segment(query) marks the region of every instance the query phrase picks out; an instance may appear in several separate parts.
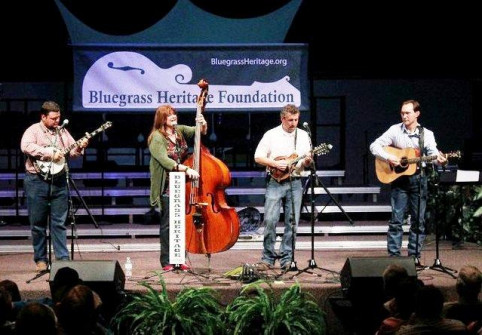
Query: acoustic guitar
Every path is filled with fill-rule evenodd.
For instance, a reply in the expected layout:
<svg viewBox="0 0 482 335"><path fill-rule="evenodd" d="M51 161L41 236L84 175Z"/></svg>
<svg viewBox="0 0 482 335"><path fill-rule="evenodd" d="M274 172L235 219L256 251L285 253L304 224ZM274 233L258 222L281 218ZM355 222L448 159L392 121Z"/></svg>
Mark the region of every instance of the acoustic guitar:
<svg viewBox="0 0 482 335"><path fill-rule="evenodd" d="M275 158L275 160L285 160L289 163L287 167L284 171L273 167L268 168L270 176L278 182L287 179L292 171L292 167L301 160L312 154L315 155L327 154L331 150L333 146L330 144L323 143L313 148L309 153L299 156L295 153L289 156L280 156Z"/></svg>
<svg viewBox="0 0 482 335"><path fill-rule="evenodd" d="M401 162L399 166L393 166L388 162L377 157L375 160L375 167L378 180L383 183L388 184L392 182L401 176L408 175L413 175L416 171L417 167L416 163L423 162L430 162L436 159L437 155L419 157L419 149L409 148L401 149L389 146L388 146L383 149L393 155L399 158ZM461 158L461 152L457 151L443 154L447 159L452 158Z"/></svg>
<svg viewBox="0 0 482 335"><path fill-rule="evenodd" d="M65 167L65 157L56 162L36 160L34 164L42 177L46 180L50 179L53 176L63 171ZM112 122L108 121L97 129L90 133L88 133L83 137L68 147L61 151L64 155L68 154L71 150L80 145L80 144L84 139L88 139L109 128L112 126Z"/></svg>

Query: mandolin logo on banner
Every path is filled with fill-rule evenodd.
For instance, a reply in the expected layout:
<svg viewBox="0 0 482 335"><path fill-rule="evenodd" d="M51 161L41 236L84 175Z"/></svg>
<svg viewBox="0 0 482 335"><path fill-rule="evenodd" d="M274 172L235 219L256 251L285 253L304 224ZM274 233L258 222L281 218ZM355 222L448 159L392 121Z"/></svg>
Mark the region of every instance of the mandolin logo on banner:
<svg viewBox="0 0 482 335"><path fill-rule="evenodd" d="M194 110L199 92L198 81L204 79L209 82L209 93L207 97L207 103L211 109L238 111L257 110L278 110L287 104L294 104L302 110L308 110L308 85L306 60L307 56L306 45L272 45L208 47L203 46L160 48L153 47L127 51L116 51L109 48L77 47L74 53L74 62L76 69L74 88L74 109L84 111L108 110L113 111L152 110L163 104L169 104L179 110Z"/></svg>

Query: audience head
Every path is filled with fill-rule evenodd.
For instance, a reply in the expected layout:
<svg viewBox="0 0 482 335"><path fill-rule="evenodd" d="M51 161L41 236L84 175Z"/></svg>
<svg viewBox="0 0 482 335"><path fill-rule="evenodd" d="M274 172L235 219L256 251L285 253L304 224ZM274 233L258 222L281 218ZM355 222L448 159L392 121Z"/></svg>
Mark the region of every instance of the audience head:
<svg viewBox="0 0 482 335"><path fill-rule="evenodd" d="M0 287L2 287L6 289L10 294L13 302L17 301L21 301L21 295L18 286L14 281L6 279L7 280L4 280L0 281Z"/></svg>
<svg viewBox="0 0 482 335"><path fill-rule="evenodd" d="M420 288L417 295L415 311L417 317L424 319L437 319L441 317L444 301L444 297L440 289L432 285L427 285Z"/></svg>
<svg viewBox="0 0 482 335"><path fill-rule="evenodd" d="M78 272L76 270L69 267L61 267L57 272L51 285L52 299L54 303L59 302L66 293L73 287L77 285L83 283L79 276Z"/></svg>
<svg viewBox="0 0 482 335"><path fill-rule="evenodd" d="M56 313L58 317L59 326L68 334L87 334L93 329L94 329L98 319L98 314L95 296L92 290L87 285L76 285L67 292L59 303L55 304Z"/></svg>
<svg viewBox="0 0 482 335"><path fill-rule="evenodd" d="M46 334L56 334L57 331L56 326L56 317L53 310L49 307L41 303L35 302L29 303L20 310L15 323L16 334L21 335L27 335L39 333Z"/></svg>
<svg viewBox="0 0 482 335"><path fill-rule="evenodd" d="M459 296L469 301L478 301L478 296L481 290L482 282L482 273L477 267L469 265L465 265L460 269L456 284L456 289Z"/></svg>
<svg viewBox="0 0 482 335"><path fill-rule="evenodd" d="M423 286L417 278L407 276L406 278L402 278L396 286L394 293L394 297L396 304L396 311L402 319L408 319L415 310L415 304L419 288Z"/></svg>
<svg viewBox="0 0 482 335"><path fill-rule="evenodd" d="M401 279L409 277L406 269L401 265L397 263L390 263L385 269L382 274L384 285L385 294L390 297L393 297L397 286Z"/></svg>

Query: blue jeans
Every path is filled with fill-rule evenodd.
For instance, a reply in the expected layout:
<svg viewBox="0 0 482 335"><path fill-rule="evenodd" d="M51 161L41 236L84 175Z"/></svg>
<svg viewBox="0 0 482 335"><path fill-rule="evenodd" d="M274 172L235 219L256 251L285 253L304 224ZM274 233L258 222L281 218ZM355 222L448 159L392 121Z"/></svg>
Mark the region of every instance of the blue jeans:
<svg viewBox="0 0 482 335"><path fill-rule="evenodd" d="M387 238L387 248L390 256L400 256L403 236L403 229L402 227L406 211L411 217L408 244L408 256L420 257L420 255L425 237L425 214L427 198L427 177L416 174L411 176L403 176L394 181L391 188L391 198L392 214L388 229ZM418 233L418 242L417 239L417 231Z"/></svg>
<svg viewBox="0 0 482 335"><path fill-rule="evenodd" d="M42 261L48 263L47 250L47 228L49 227L54 252L57 260L69 260L69 252L67 248L66 225L65 227L68 211L68 196L67 181L65 175L57 177L53 181L46 181L41 177L35 174L25 173L24 186L27 199L28 214L31 230L34 253L34 262Z"/></svg>
<svg viewBox="0 0 482 335"><path fill-rule="evenodd" d="M263 244L264 248L262 254L262 261L273 266L278 257L282 267L289 265L292 259L293 250L292 246L296 239L296 231L298 226L300 215L300 211L302 202L303 190L301 179L294 179L291 184L289 181L283 183L279 183L270 177L267 184L265 197L264 214L264 240ZM275 253L276 233L276 226L279 221L281 208L282 204L284 209L284 231L280 247L280 254ZM294 215L295 225L294 230L295 234L293 237L293 228L291 224L292 204L291 198L293 198L295 214Z"/></svg>

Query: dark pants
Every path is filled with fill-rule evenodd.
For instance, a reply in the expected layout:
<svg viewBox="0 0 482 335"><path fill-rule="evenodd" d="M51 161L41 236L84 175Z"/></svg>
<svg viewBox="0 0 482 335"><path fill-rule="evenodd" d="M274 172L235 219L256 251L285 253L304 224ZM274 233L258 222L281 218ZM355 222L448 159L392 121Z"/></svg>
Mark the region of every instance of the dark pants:
<svg viewBox="0 0 482 335"><path fill-rule="evenodd" d="M410 226L408 244L408 255L413 256L420 257L421 251L425 237L425 214L427 199L427 177L417 174L410 176L403 176L392 182L391 197L392 215L389 224L387 236L387 248L390 256L400 256L403 236L403 224L406 213L410 214Z"/></svg>
<svg viewBox="0 0 482 335"><path fill-rule="evenodd" d="M56 177L53 181L47 181L36 174L25 173L24 186L27 199L28 213L31 230L34 253L34 261L37 262L41 261L48 262L47 251L47 228L49 228L53 244L53 249L57 260L69 260L69 252L67 247L66 230L65 224L68 212L68 193L67 182L65 176Z"/></svg>

